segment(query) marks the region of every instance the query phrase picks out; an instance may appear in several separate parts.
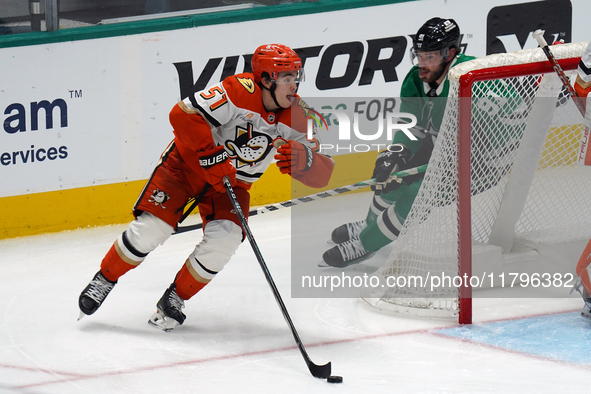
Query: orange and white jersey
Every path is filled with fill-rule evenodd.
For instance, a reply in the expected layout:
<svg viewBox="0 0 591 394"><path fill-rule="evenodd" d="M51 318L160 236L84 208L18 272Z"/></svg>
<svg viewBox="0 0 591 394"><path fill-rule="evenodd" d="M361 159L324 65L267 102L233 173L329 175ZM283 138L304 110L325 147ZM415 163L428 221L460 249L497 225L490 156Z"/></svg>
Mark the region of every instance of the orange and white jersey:
<svg viewBox="0 0 591 394"><path fill-rule="evenodd" d="M591 84L591 41L589 43L585 50L579 63L577 71L578 71L578 76L583 82L587 84Z"/></svg>
<svg viewBox="0 0 591 394"><path fill-rule="evenodd" d="M215 145L224 145L237 170L237 179L246 183L254 183L274 161L275 148L272 141L279 137L288 140L295 140L317 152L319 145L317 140L310 141L306 139L307 121L311 110L298 95L290 109L281 109L276 112L267 112L263 105L262 93L250 72L227 77L221 83L191 94L180 103L186 113L200 114L207 122ZM204 144L200 150L211 148Z"/></svg>

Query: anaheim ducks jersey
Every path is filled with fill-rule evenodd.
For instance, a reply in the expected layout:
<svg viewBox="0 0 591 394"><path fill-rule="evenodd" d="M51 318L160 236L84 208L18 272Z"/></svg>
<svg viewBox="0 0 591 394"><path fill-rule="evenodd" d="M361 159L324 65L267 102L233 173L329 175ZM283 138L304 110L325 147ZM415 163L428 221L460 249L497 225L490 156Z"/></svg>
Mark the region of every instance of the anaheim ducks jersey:
<svg viewBox="0 0 591 394"><path fill-rule="evenodd" d="M297 97L290 109L280 109L275 112L267 112L262 101L262 93L250 72L227 77L221 83L191 94L179 104L186 113L202 115L193 117L206 119L212 139L208 139L203 130L203 125L196 125L191 132L201 134L201 141L197 141L193 135L187 143L187 137L183 136L179 139L179 131L175 130L177 145L189 143L194 149L205 150L221 145L225 147L237 170L237 179L246 183L252 183L261 177L270 164L274 162L275 148L272 141L278 137L288 140L295 140L317 152L319 145L316 139L309 141L306 137L308 118L313 116L309 108L301 98ZM312 121L313 127L317 126ZM192 120L198 122L198 118Z"/></svg>
<svg viewBox="0 0 591 394"><path fill-rule="evenodd" d="M578 77L586 84L591 84L591 43L590 41L584 52L579 63L577 71L578 71Z"/></svg>

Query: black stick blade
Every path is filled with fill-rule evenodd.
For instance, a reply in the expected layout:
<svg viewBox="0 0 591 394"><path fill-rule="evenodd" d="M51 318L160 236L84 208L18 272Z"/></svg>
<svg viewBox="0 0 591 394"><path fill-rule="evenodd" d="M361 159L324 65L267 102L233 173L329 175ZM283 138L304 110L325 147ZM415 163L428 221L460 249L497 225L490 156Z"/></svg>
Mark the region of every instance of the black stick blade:
<svg viewBox="0 0 591 394"><path fill-rule="evenodd" d="M328 364L322 365L317 365L310 361L309 360L308 365L309 369L312 375L317 378L324 379L328 378L331 374L331 362L326 363Z"/></svg>

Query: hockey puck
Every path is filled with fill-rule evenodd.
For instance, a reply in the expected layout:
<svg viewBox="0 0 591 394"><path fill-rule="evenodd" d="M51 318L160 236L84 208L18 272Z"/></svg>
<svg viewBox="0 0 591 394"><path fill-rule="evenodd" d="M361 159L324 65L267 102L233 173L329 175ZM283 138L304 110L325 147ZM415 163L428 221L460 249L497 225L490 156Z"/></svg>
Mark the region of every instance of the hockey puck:
<svg viewBox="0 0 591 394"><path fill-rule="evenodd" d="M343 379L342 376L338 376L334 375L328 377L327 380L328 383L342 383Z"/></svg>

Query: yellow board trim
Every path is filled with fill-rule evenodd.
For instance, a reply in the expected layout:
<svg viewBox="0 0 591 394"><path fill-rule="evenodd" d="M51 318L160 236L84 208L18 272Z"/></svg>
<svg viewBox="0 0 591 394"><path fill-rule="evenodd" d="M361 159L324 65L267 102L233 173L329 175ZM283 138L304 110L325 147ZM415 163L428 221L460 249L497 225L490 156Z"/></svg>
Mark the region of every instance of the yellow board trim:
<svg viewBox="0 0 591 394"><path fill-rule="evenodd" d="M15 196L0 198L0 239L31 235L130 222L133 218L131 210L145 184L145 180L135 181ZM264 175L251 187L251 206L255 207L284 201L294 197L299 197L350 184L370 178L377 152L366 152L335 156L335 169L329 185L322 189L309 188L296 181L291 182L291 177L281 174L275 165L271 165Z"/></svg>

